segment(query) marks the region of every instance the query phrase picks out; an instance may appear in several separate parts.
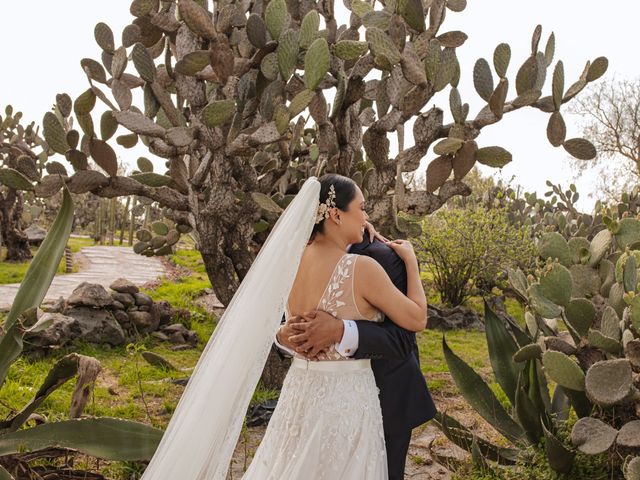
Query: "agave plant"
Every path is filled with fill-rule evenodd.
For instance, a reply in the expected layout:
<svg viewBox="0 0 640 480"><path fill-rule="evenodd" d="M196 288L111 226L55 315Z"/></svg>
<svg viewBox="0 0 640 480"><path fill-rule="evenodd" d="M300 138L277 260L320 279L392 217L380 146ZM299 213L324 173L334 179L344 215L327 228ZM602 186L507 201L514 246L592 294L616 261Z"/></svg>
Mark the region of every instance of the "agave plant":
<svg viewBox="0 0 640 480"><path fill-rule="evenodd" d="M640 258L640 219L624 216L620 220L604 219L607 227L598 232L591 241L583 237L573 237L568 241L557 232L546 233L540 240L538 247L542 264L536 276L526 277L521 271L511 271L509 275L511 285L527 305L525 316L528 332L534 342L523 347L516 355L533 355L542 362L546 377L555 382L568 399L579 418L572 430L571 439L574 447L587 454L616 452L615 458L628 457L629 461L624 468L629 478L636 478L640 452L640 302L638 279ZM565 331L559 331L559 324L564 325Z"/></svg>
<svg viewBox="0 0 640 480"><path fill-rule="evenodd" d="M568 407L562 389L556 389L551 399L539 356L539 348L529 333L507 319L506 323L497 316L485 301L485 330L490 360L496 380L510 402L511 408L506 408L478 373L451 350L443 336L444 356L452 377L467 402L498 432L513 445L509 448L501 447L479 437L445 412L438 413L436 424L451 441L472 453L473 462L485 469L490 468L485 460L491 460L503 465L512 465L529 457L529 448L543 445L550 465L556 471L565 473L571 470L574 454L565 447L556 435L559 422L567 419Z"/></svg>
<svg viewBox="0 0 640 480"><path fill-rule="evenodd" d="M52 368L31 401L20 410L0 422L0 479L5 480L16 478L29 468L24 456L32 460L38 458L38 452L47 452L44 456L51 457L51 449L73 450L106 459L121 460L138 460L151 458L162 436L162 431L144 424L112 418L79 418L89 396L93 382L100 370L100 363L92 358L72 353L59 360ZM64 188L61 208L46 237L28 268L5 322L0 328L0 389L4 383L11 366L21 353L25 333L48 328L52 318L46 314L40 316L38 308L48 289L54 276L71 232L73 217L73 204L68 190ZM44 420L34 413L39 405L54 391L77 374L78 378L70 410L70 420L42 424L37 426L24 428L26 423L33 419Z"/></svg>

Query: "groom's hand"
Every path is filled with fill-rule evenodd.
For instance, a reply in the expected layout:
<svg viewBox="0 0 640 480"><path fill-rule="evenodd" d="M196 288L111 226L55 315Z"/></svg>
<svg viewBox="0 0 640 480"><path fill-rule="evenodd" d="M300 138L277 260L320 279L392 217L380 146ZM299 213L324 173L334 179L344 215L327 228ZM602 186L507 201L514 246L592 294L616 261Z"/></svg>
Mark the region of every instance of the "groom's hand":
<svg viewBox="0 0 640 480"><path fill-rule="evenodd" d="M296 335L290 337L289 339L295 346L296 351L310 358L316 357L320 351L329 349L332 345L341 341L344 331L344 325L342 321L323 311L316 310L302 315L303 322L291 323L291 327L298 332Z"/></svg>
<svg viewBox="0 0 640 480"><path fill-rule="evenodd" d="M300 332L293 328L292 324L296 323L300 323L306 320L302 317L297 315L288 318L285 324L281 325L276 334L276 338L280 344L290 349L295 350L297 345L290 341L290 337Z"/></svg>

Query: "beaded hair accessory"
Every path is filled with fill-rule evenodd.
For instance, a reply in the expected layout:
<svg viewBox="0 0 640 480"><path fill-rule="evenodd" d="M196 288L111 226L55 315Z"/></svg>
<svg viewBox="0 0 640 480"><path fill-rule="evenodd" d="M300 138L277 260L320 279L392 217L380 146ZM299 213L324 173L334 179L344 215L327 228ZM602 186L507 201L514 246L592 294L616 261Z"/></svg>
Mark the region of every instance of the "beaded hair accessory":
<svg viewBox="0 0 640 480"><path fill-rule="evenodd" d="M331 208L336 208L335 199L336 195L334 185L332 184L329 189L327 201L319 204L317 211L316 219L315 223L317 224L323 221L324 219L329 218L329 212Z"/></svg>

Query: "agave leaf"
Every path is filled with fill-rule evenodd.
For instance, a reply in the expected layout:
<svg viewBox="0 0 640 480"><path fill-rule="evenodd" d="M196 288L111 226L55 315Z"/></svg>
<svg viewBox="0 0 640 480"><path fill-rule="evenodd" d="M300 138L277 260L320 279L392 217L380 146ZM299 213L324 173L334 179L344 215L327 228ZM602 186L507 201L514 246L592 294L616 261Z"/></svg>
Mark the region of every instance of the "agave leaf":
<svg viewBox="0 0 640 480"><path fill-rule="evenodd" d="M137 422L113 418L104 417L76 419L45 424L0 436L0 456L10 455L27 451L33 452L53 448L64 448L76 450L88 455L109 460L129 461L144 460L150 459L157 448L163 434L162 430Z"/></svg>
<svg viewBox="0 0 640 480"><path fill-rule="evenodd" d="M485 300L484 304L485 326L485 330L490 360L494 374L499 384L509 399L513 406L516 402L516 390L518 382L518 377L522 369L520 365L512 360L513 357L518 350L518 346L504 324L489 306Z"/></svg>
<svg viewBox="0 0 640 480"><path fill-rule="evenodd" d="M70 234L73 220L73 203L68 190L64 187L62 204L54 222L29 266L14 300L10 311L3 325L5 334L0 341L0 387L4 384L10 366L20 353L22 349L22 337L17 328L16 320L26 309L38 307L41 303L49 288L63 254Z"/></svg>
<svg viewBox="0 0 640 480"><path fill-rule="evenodd" d="M525 432L509 415L491 390L478 374L449 348L443 335L443 345L444 355L450 372L456 384L465 398L477 412L499 432L515 444L527 443Z"/></svg>
<svg viewBox="0 0 640 480"><path fill-rule="evenodd" d="M551 413L556 415L557 420L564 421L568 420L570 405L570 400L562 386L557 385L554 392L552 401L551 406Z"/></svg>
<svg viewBox="0 0 640 480"><path fill-rule="evenodd" d="M529 440L533 444L537 444L542 436L540 413L525 391L524 387L522 384L523 375L521 373L518 383L515 404L515 411L518 421L525 431Z"/></svg>
<svg viewBox="0 0 640 480"><path fill-rule="evenodd" d="M433 420L450 441L469 452L471 451L474 434L454 418L443 412L437 412ZM482 455L489 460L494 461L502 465L512 465L516 463L520 452L519 450L510 448L499 447L479 437L475 437Z"/></svg>
<svg viewBox="0 0 640 480"><path fill-rule="evenodd" d="M559 473L569 473L573 467L573 463L576 453L573 451L566 448L551 432L547 430L543 424L542 426L545 439L545 450L549 464L553 470Z"/></svg>
<svg viewBox="0 0 640 480"><path fill-rule="evenodd" d="M0 423L0 431L7 433L18 430L28 419L31 414L35 411L50 394L76 375L78 371L79 360L80 354L72 353L57 361L55 365L51 368L42 384L30 402L23 407L21 411L8 420Z"/></svg>

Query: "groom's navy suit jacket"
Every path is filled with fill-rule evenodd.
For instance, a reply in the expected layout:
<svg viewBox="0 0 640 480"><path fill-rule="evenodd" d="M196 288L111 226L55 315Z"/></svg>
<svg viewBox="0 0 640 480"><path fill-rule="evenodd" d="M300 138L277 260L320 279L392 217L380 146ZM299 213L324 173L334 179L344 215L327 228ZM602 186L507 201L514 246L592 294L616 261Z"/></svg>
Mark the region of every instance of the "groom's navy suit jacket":
<svg viewBox="0 0 640 480"><path fill-rule="evenodd" d="M358 349L352 358L372 360L372 368L379 390L385 435L394 435L402 433L424 423L435 416L436 408L429 392L419 364L419 355L415 333L404 329L398 326L385 316L384 321L380 323L365 321L357 321L359 340ZM351 253L370 256L382 266L396 287L406 295L407 291L407 275L405 263L390 247L376 240L371 244L366 233L364 241L350 248Z"/></svg>

